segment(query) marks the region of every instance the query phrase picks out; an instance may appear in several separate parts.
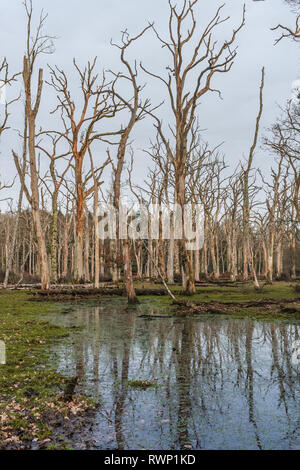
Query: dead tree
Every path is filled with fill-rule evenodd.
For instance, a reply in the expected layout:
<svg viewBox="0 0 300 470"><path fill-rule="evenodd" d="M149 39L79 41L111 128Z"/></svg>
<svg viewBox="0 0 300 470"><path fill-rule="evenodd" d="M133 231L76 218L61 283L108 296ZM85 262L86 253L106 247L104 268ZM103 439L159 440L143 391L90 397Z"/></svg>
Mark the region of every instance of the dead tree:
<svg viewBox="0 0 300 470"><path fill-rule="evenodd" d="M299 11L300 5L299 0L283 0L294 9L294 11L297 15L294 27L290 27L280 24L273 28L270 29L273 31L277 31L278 29L281 33L281 36L275 40L275 45L279 43L282 39L287 39L285 38L291 39L298 42L300 38L300 18Z"/></svg>
<svg viewBox="0 0 300 470"><path fill-rule="evenodd" d="M255 129L254 138L249 154L248 159L246 166L243 170L243 277L246 281L248 277L248 264L252 273L255 288L259 288L254 269L252 258L250 255L249 238L249 222L250 218L249 195L249 177L252 167L254 154L257 144L259 129L260 122L263 110L263 100L264 78L265 77L264 68L262 68L262 72L260 88L259 95L259 111L257 116Z"/></svg>
<svg viewBox="0 0 300 470"><path fill-rule="evenodd" d="M299 166L300 156L299 147L300 125L300 108L297 102L289 101L281 116L272 127L270 134L264 140L265 147L274 155L281 160L283 159L283 165L286 166L290 181L290 200L292 207L287 210L289 217L289 236L292 255L291 264L291 274L292 278L296 278L296 243L299 220L300 220L299 194L300 190L300 173Z"/></svg>
<svg viewBox="0 0 300 470"><path fill-rule="evenodd" d="M16 81L19 74L10 75L9 70L8 63L5 57L0 65L0 76L1 80L0 93L0 100L2 97L4 110L0 117L0 139L6 130L10 129L9 123L10 109L11 105L19 99L19 97L14 98L10 101L5 98L6 91L6 87L10 86ZM9 275L11 270L18 227L18 220L22 205L23 192L22 187L19 193L17 212L17 216L15 222L11 239L11 243L9 245L6 261L5 275L4 282L4 288L6 288L9 280ZM0 183L0 190L7 189L12 185ZM25 172L25 163L24 151L23 154L23 171ZM25 122L25 127L27 124Z"/></svg>
<svg viewBox="0 0 300 470"><path fill-rule="evenodd" d="M243 12L241 24L234 30L230 38L219 45L214 38L215 30L230 18L222 18L221 15L224 5L218 8L214 17L203 30L190 53L188 47L192 45L198 31L194 8L200 0L184 1L182 10L175 6L169 1L170 12L169 21L169 38L164 40L152 25L152 28L159 42L169 53L171 57L171 63L167 68L169 75L165 78L148 70L141 64L142 69L149 75L161 81L166 87L174 120L171 135L174 144L170 143L161 121L156 118L156 127L172 159L175 175L175 185L176 203L180 205L182 212L182 224L184 228L184 207L186 203L186 177L188 169L188 147L199 101L206 93L214 91L212 87L212 81L215 74L230 72L237 53L234 44L238 33L245 24L245 7ZM195 292L194 274L192 261L193 253L187 251L185 234L183 229L182 239L179 240L181 261L185 274L185 292L190 295ZM184 28L190 20L191 25Z"/></svg>
<svg viewBox="0 0 300 470"><path fill-rule="evenodd" d="M279 202L282 196L285 191L285 187L281 188L281 179L283 168L283 156L281 156L278 161L277 168L271 170L272 179L270 184L264 178L264 182L267 193L266 204L268 217L267 222L267 237L266 241L267 263L267 272L266 274L267 282L271 284L273 280L274 253L275 241L276 233L275 235L276 225L276 212L278 208Z"/></svg>
<svg viewBox="0 0 300 470"><path fill-rule="evenodd" d="M102 183L101 178L105 167L111 162L109 157L102 166L96 170L94 164L92 153L90 148L87 150L89 151L91 170L93 181L94 188L93 191L93 221L94 243L94 287L99 288L100 262L99 232L98 213L99 215L99 188Z"/></svg>
<svg viewBox="0 0 300 470"><path fill-rule="evenodd" d="M238 221L240 217L240 211L242 200L242 179L239 173L234 172L234 174L229 178L226 190L225 208L226 212L225 227L227 238L227 269L229 272L231 281L236 281L238 273L237 248L239 229Z"/></svg>
<svg viewBox="0 0 300 470"><path fill-rule="evenodd" d="M264 142L265 146L274 154L278 156L283 156L286 163L290 168L290 171L294 180L294 192L293 203L295 210L297 220L300 221L299 192L300 194L300 172L299 168L300 156L299 146L300 142L300 105L290 101L285 108L282 115L272 127L269 136L265 137Z"/></svg>
<svg viewBox="0 0 300 470"><path fill-rule="evenodd" d="M113 203L116 210L119 211L121 202L120 198L121 194L121 179L124 166L126 151L130 136L135 125L139 121L144 118L149 108L150 104L148 98L143 102L140 97L141 87L137 81L137 71L136 64L132 65L127 58L127 52L129 47L135 42L140 39L151 26L151 25L142 30L137 36L131 38L126 30L122 34L122 41L120 45L112 44L120 50L120 59L126 71L123 73L113 74L116 80L126 80L130 85L133 96L129 99L124 98L116 89L112 90L113 96L125 107L129 114L128 122L123 127L121 137L117 147L117 158L116 165L113 165ZM129 303L136 303L137 299L133 283L132 272L132 267L130 251L130 246L127 235L122 241L122 258L124 273L124 283ZM119 231L119 227L117 222L117 234L116 254L118 253Z"/></svg>
<svg viewBox="0 0 300 470"><path fill-rule="evenodd" d="M10 113L10 109L11 105L17 101L20 97L19 96L14 98L9 101L6 95L6 88L7 88L17 81L17 77L21 74L17 73L12 75L9 72L9 66L5 57L0 64L0 95L1 107L4 111L0 115L0 138L4 132L10 129L9 121Z"/></svg>
<svg viewBox="0 0 300 470"><path fill-rule="evenodd" d="M62 121L64 128L62 134L72 149L72 156L74 160L75 183L76 197L76 208L75 255L75 279L79 280L84 278L83 248L84 232L84 210L86 199L94 190L94 184L88 189L85 188L84 179L84 163L88 150L96 140L106 140L120 134L121 130L98 132L97 127L103 121L109 119L114 118L119 110L124 109L124 104L119 101L112 92L113 83L107 81L104 72L101 80L98 80L98 74L95 73L97 59L95 58L92 62L88 62L87 66L82 69L78 66L75 60L73 61L75 70L79 77L82 100L82 105L76 102L72 98L67 75L63 70L57 67L50 67L51 75L51 80L50 84L57 93L57 98L59 103L53 113L60 111Z"/></svg>
<svg viewBox="0 0 300 470"><path fill-rule="evenodd" d="M58 277L57 260L57 248L58 226L58 200L59 194L67 173L69 171L72 161L69 157L65 166L58 174L57 167L57 163L62 159L66 159L71 154L70 150L59 152L57 148L63 136L45 132L39 134L42 135L46 135L50 140L49 148L45 147L41 142L37 143L36 148L42 151L49 159L49 173L50 173L52 188L49 187L47 181L47 175L43 178L43 182L46 186L51 197L52 212L51 231L51 280L56 282Z"/></svg>
<svg viewBox="0 0 300 470"><path fill-rule="evenodd" d="M42 227L40 209L39 180L37 159L36 152L36 121L41 101L43 86L43 69L39 68L37 91L35 97L32 90L36 61L39 55L52 53L53 45L51 37L43 34L43 27L47 17L42 10L36 33L32 37L32 19L33 13L32 0L26 0L24 4L25 6L27 18L27 27L26 54L23 61L23 70L22 74L25 93L25 112L27 120L28 130L28 143L29 163L30 187L27 186L24 172L16 152L13 151L14 160L25 195L32 209L32 213L37 240L41 272L41 282L43 290L50 288L50 278L45 237Z"/></svg>

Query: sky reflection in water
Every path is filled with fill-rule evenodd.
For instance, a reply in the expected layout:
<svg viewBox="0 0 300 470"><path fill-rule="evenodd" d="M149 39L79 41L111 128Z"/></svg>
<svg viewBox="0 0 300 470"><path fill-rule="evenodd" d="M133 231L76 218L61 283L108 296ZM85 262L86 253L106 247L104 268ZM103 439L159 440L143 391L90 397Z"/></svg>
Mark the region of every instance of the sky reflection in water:
<svg viewBox="0 0 300 470"><path fill-rule="evenodd" d="M149 312L149 305L140 306L137 310L127 310L123 300L106 300L95 306L77 306L73 313L57 316L56 321L66 326L84 326L83 330L75 332L67 343L56 346L55 352L60 370L70 375L78 375L93 396L99 397L101 404L97 414L92 437L100 449L300 449L300 382L300 367L292 363L292 342L299 338L300 325L277 322L271 323L234 319L226 317L176 318L156 318L152 320L138 317L142 313ZM158 386L144 390L129 387L128 380L138 380L157 381Z"/></svg>

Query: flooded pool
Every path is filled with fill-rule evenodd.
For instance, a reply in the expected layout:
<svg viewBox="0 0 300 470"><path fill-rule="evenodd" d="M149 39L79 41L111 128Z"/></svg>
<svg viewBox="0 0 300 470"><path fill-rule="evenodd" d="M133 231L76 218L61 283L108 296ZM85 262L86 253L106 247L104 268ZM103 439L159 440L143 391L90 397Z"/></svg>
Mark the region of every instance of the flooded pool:
<svg viewBox="0 0 300 470"><path fill-rule="evenodd" d="M260 322L249 319L235 319L228 317L201 317L185 318L169 317L142 318L141 314L150 312L151 305L145 303L134 310L127 310L125 301L108 299L100 303L75 306L73 311L56 317L55 322L68 327L82 326L81 331L74 328L68 341L55 347L54 353L60 370L70 376L78 375L82 381L84 390L99 400L100 404L91 433L96 448L103 449L294 449L300 448L300 369L292 355L293 342L300 337L300 323ZM155 386L144 389L134 387L128 382L137 380L152 381Z"/></svg>

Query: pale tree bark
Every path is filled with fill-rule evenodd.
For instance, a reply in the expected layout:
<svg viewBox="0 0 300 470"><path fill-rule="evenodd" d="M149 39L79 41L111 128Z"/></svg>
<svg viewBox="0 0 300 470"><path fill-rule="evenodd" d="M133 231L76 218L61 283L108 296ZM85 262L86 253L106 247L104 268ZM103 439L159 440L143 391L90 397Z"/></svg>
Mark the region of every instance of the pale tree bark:
<svg viewBox="0 0 300 470"><path fill-rule="evenodd" d="M89 283L90 281L90 271L89 260L90 244L90 240L89 219L89 211L86 203L85 206L85 220L84 225L85 223L84 238L84 279L85 283Z"/></svg>
<svg viewBox="0 0 300 470"><path fill-rule="evenodd" d="M267 148L280 158L283 156L285 163L289 170L290 176L293 180L292 184L293 190L292 199L291 199L295 209L295 218L298 222L300 218L299 194L300 190L300 169L299 171L300 153L299 147L300 141L300 100L298 104L290 101L284 109L284 113L271 128L271 137L264 138L264 142Z"/></svg>
<svg viewBox="0 0 300 470"><path fill-rule="evenodd" d="M232 229L231 246L231 262L230 277L231 281L236 281L237 277L237 233L236 228L234 225Z"/></svg>
<svg viewBox="0 0 300 470"><path fill-rule="evenodd" d="M292 217L292 223L290 239L291 241L290 248L291 246L291 277L294 281L296 278L296 242L297 226ZM292 208L292 216L294 215L294 208Z"/></svg>
<svg viewBox="0 0 300 470"><path fill-rule="evenodd" d="M99 224L98 220L99 210L99 188L102 183L101 178L104 170L106 166L110 163L110 159L108 158L103 165L97 172L95 171L93 158L91 150L89 148L90 163L94 186L93 189L93 221L94 243L94 287L99 288L100 267L100 255ZM103 272L100 273L103 274Z"/></svg>
<svg viewBox="0 0 300 470"><path fill-rule="evenodd" d="M113 181L113 201L117 214L120 209L121 199L121 179L124 166L125 156L129 138L134 127L137 121L141 120L145 116L150 104L147 99L144 104L140 102L140 87L137 83L137 72L135 67L130 64L126 56L127 51L131 44L141 38L150 27L149 25L139 34L136 37L130 38L126 30L122 35L122 41L121 45L113 45L120 50L120 55L121 61L125 68L127 75L122 73L115 76L124 79L130 83L134 97L129 101L122 97L119 93L114 90L113 93L122 102L129 112L129 118L128 122L123 129L117 152L117 163L113 167L114 178ZM122 250L122 255L124 274L124 283L127 296L129 303L133 304L138 302L135 291L133 282L130 246L128 239L128 233L126 233L126 238L121 240ZM117 242L120 238L119 225L117 221ZM116 253L114 254L118 259L118 254L117 250L119 245L116 243Z"/></svg>
<svg viewBox="0 0 300 470"><path fill-rule="evenodd" d="M82 106L72 100L67 76L64 71L56 67L51 69L51 84L57 93L59 103L54 112L60 110L62 114L62 121L64 128L64 132L60 133L71 147L74 161L76 204L75 231L74 268L74 276L78 281L84 278L84 213L85 203L89 195L93 194L94 184L87 189L87 183L93 175L84 176L84 163L87 152L95 141L105 141L121 134L121 130L97 132L96 127L101 122L115 117L118 112L126 107L113 92L116 80L112 82L107 82L105 74L100 82L96 73L96 57L92 63L88 62L87 66L81 70L74 59L73 61L75 69L80 81L80 90L83 100Z"/></svg>
<svg viewBox="0 0 300 470"><path fill-rule="evenodd" d="M19 221L22 209L23 196L24 194L23 186L21 185L19 193L17 209L16 217L12 235L12 239L10 245L7 260L5 275L3 285L6 289L9 281L9 277L12 267L13 260L15 253L15 249L17 234L19 226ZM26 168L27 141L27 117L25 112L24 132L23 141L23 153L21 169L22 173L25 174Z"/></svg>
<svg viewBox="0 0 300 470"><path fill-rule="evenodd" d="M283 161L283 154L278 163L277 171L272 170L272 184L265 183L270 188L268 197L266 203L268 214L267 236L266 251L267 257L267 261L266 278L268 283L272 283L273 279L274 261L275 234L276 226L275 222L277 207L278 209L279 200L282 195L280 188L280 180L282 171ZM282 190L285 191L285 188Z"/></svg>
<svg viewBox="0 0 300 470"><path fill-rule="evenodd" d="M186 294L191 295L195 293L195 288L193 262L193 253L186 250L187 242L184 230L184 208L187 201L186 192L186 179L189 168L188 150L197 106L202 96L211 91L212 79L216 73L227 73L231 68L236 55L236 50L232 48L238 33L244 25L245 20L243 12L242 22L239 27L234 30L229 40L223 42L217 49L213 36L214 29L227 20L220 17L224 5L217 9L215 16L204 29L200 38L196 40L196 45L190 53L186 50L195 38L197 22L194 7L198 4L198 0L194 0L189 3L185 2L182 8L173 5L169 0L170 13L169 22L169 38L165 41L152 26L156 36L161 44L169 53L171 57L171 64L166 68L168 72L167 79L141 67L147 74L160 80L166 86L173 116L175 123L172 132L174 139L174 151L172 151L172 145L164 134L161 121L155 116L157 123L157 129L173 164L175 176L175 201L182 209L182 239L178 240L180 258L184 273L184 287ZM189 79L192 71L197 71L197 79L193 83ZM204 54L199 58L199 50L204 46Z"/></svg>
<svg viewBox="0 0 300 470"><path fill-rule="evenodd" d="M279 279L281 278L282 272L282 267L283 269L282 262L282 244L281 240L279 240L276 249L276 278Z"/></svg>
<svg viewBox="0 0 300 470"><path fill-rule="evenodd" d="M174 260L175 256L174 235L174 227L173 214L171 214L170 229L170 238L168 246L168 250L167 269L167 275L168 283L170 284L174 284Z"/></svg>
<svg viewBox="0 0 300 470"><path fill-rule="evenodd" d="M38 179L39 179L36 152L36 119L40 107L43 85L43 69L39 69L37 90L35 100L32 94L32 84L35 62L39 54L51 52L52 43L51 38L42 34L42 29L46 16L41 15L39 24L35 36L32 37L31 31L32 15L33 12L31 0L29 3L25 1L25 6L28 20L27 25L27 51L24 57L22 74L25 93L26 107L25 105L28 127L28 147L29 159L30 191L27 187L25 179L25 175L22 170L17 154L13 152L15 162L19 175L21 184L28 201L31 206L37 240L39 260L41 271L41 284L43 289L50 289L50 277L45 237L41 221L39 188Z"/></svg>
<svg viewBox="0 0 300 470"><path fill-rule="evenodd" d="M50 189L44 177L43 182L49 192L51 199L52 212L51 213L51 234L50 249L51 281L56 282L58 278L58 203L59 193L72 163L72 158L69 159L64 169L61 169L59 175L56 168L57 162L69 156L71 152L68 150L62 153L57 153L57 147L62 139L63 135L62 134L58 135L55 133L44 131L39 133L39 136L47 136L50 140L50 146L51 150L49 150L42 145L42 142L35 146L36 148L42 151L50 160L49 166L49 170L52 182L52 186Z"/></svg>
<svg viewBox="0 0 300 470"><path fill-rule="evenodd" d="M228 263L228 270L230 273L230 277L231 281L236 281L238 273L237 245L238 233L238 226L237 221L238 213L242 196L241 185L242 185L241 180L240 174L234 174L228 181L227 195L227 199L225 202L225 207L228 214L228 221L226 229L228 238L227 239Z"/></svg>
<svg viewBox="0 0 300 470"><path fill-rule="evenodd" d="M98 215L99 207L98 185L94 178L93 209L93 216L94 238L94 287L99 288L100 265L100 256L99 235L99 230Z"/></svg>
<svg viewBox="0 0 300 470"><path fill-rule="evenodd" d="M273 31L279 30L281 32L281 36L278 37L275 41L275 45L279 43L282 39L286 39L287 38L297 42L299 42L300 38L300 15L297 15L296 20L294 27L291 27L279 24L275 27L270 29ZM288 3L294 6L295 4L299 9L299 4L298 0L286 0L286 3Z"/></svg>
<svg viewBox="0 0 300 470"><path fill-rule="evenodd" d="M161 276L165 279L167 278L169 283L174 284L174 269L176 264L177 254L175 247L174 231L175 229L175 214L170 202L170 192L173 197L173 180L172 182L173 175L171 162L168 154L162 154L162 148L159 141L159 133L156 140L156 144L152 145L151 151L145 152L150 155L155 164L154 169L151 169L148 175L149 181L145 181L149 190L142 189L150 195L150 200L153 206L158 208L159 212L157 215L159 220L158 229L158 240L155 240L155 245L157 249L157 262ZM165 241L164 237L164 229L166 224L169 228L169 235ZM129 178L131 191L135 194L142 204L142 202L133 189L131 182L131 178ZM151 216L149 213L149 234L151 231ZM150 236L149 249L152 249L152 241ZM148 257L150 258L150 252Z"/></svg>
<svg viewBox="0 0 300 470"><path fill-rule="evenodd" d="M264 73L264 66L262 69L261 81L259 95L259 111L257 116L254 137L254 139L249 153L247 165L243 175L243 279L246 280L248 279L248 268L249 262L251 265L252 275L254 268L253 263L250 259L251 257L249 252L250 250L249 243L250 245L250 215L249 192L249 180L250 172L252 167L254 154L257 144L260 123L262 115L263 109L263 95L265 72ZM254 284L257 289L257 279L253 279Z"/></svg>
<svg viewBox="0 0 300 470"><path fill-rule="evenodd" d="M204 241L202 250L202 254L201 261L202 265L201 270L202 272L205 276L206 278L208 275L208 266L207 239L207 230L208 232L207 225L207 215L205 209L204 211L204 224L203 229Z"/></svg>
<svg viewBox="0 0 300 470"><path fill-rule="evenodd" d="M21 185L19 194L16 218L13 230L11 241L6 259L6 264L4 281L3 285L5 289L8 284L9 276L12 266L14 254L19 218L22 206L23 194L23 189ZM15 82L19 74L10 75L7 61L5 57L0 65L0 76L1 80L0 93L0 98L2 92L4 92L3 88L8 86ZM0 139L6 130L10 129L9 120L10 113L9 109L12 104L20 98L18 97L9 101L6 100L4 104L4 110L1 114L0 125ZM25 115L25 124L23 146L23 154L22 171L25 172L26 162L26 146L27 124L27 120ZM0 190L7 189L13 186L0 183Z"/></svg>

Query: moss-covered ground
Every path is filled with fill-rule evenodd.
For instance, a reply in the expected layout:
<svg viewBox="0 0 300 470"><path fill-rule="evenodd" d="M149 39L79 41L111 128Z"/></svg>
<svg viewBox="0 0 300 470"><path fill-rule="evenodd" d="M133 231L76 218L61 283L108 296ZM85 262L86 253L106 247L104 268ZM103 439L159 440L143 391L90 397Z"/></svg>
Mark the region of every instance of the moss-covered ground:
<svg viewBox="0 0 300 470"><path fill-rule="evenodd" d="M286 282L275 282L271 285L262 284L261 289L257 292L251 283L242 283L234 285L229 284L227 285L212 284L208 285L196 287L196 294L192 296L192 301L212 302L210 301L223 302L244 302L264 299L269 298L282 300L293 297L297 297L300 298L300 292L295 292L295 287L296 283ZM171 291L175 294L177 298L182 300L190 298L181 294L182 287L178 285L169 286ZM151 284L147 282L138 282L134 284L138 289L143 287L152 289L157 288L161 289L163 285L157 284Z"/></svg>
<svg viewBox="0 0 300 470"><path fill-rule="evenodd" d="M31 292L12 291L0 291L0 340L6 344L6 364L0 365L0 448L29 448L33 445L37 448L46 448L58 445L56 441L60 440L60 448L69 446L57 433L58 427L64 428L73 416L79 416L92 405L83 397L76 397L70 404L63 401L63 393L67 379L58 373L55 368L55 364L50 368L48 359L49 345L56 341L60 341L69 334L68 330L51 324L43 320L42 316L63 308L63 304L59 304L45 302L41 303L30 301Z"/></svg>

